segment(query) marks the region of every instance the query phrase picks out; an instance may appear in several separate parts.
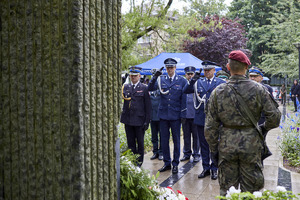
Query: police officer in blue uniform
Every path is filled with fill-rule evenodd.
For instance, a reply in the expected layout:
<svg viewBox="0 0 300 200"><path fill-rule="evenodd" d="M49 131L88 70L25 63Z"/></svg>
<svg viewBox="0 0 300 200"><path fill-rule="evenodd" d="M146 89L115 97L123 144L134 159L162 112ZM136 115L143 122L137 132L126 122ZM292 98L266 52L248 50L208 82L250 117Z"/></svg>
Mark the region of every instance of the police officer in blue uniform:
<svg viewBox="0 0 300 200"><path fill-rule="evenodd" d="M197 126L198 125L194 124L195 110L193 100L193 94L186 94L187 96L186 108L187 108L182 119L182 124L184 144L183 151L184 155L180 160L180 161L184 161L189 160L191 155L193 156L193 162L199 162L200 160L200 147L198 137ZM186 76L186 78L189 82L194 75L196 70L194 66L188 66L184 69ZM191 138L192 140L192 149L191 146Z"/></svg>
<svg viewBox="0 0 300 200"><path fill-rule="evenodd" d="M123 85L122 90L122 96L124 100L123 109L121 114L121 118L120 122L125 124L125 129L128 147L135 154L139 154L138 161L138 166L142 166L144 155L144 135L149 126L151 111L151 102L147 86L140 82L140 76L141 78L140 72L141 68L134 66L130 68L129 74L131 81L131 83Z"/></svg>
<svg viewBox="0 0 300 200"><path fill-rule="evenodd" d="M197 72L190 82L184 87L184 92L188 94L190 93L194 93L196 98L195 99L195 105L196 111L194 121L195 124L197 124L198 134L201 152L203 170L198 176L198 178L203 178L211 174L211 179L216 180L217 178L217 163L210 162L210 153L209 146L205 138L204 133L205 117L204 108L206 103L209 98L212 91L219 85L226 82L221 79L214 76L216 63L209 61L203 61L202 64L204 72L204 79L199 79L201 73Z"/></svg>
<svg viewBox="0 0 300 200"><path fill-rule="evenodd" d="M260 68L254 66L250 68L249 73L249 77L250 79L259 83L263 85L268 91L271 95L273 98L273 91L272 87L267 84L265 84L261 81L263 81L263 77L264 73ZM259 125L263 124L265 121L265 115L263 112L262 115L259 121L258 122Z"/></svg>
<svg viewBox="0 0 300 200"><path fill-rule="evenodd" d="M185 109L186 103L186 96L183 92L183 88L187 82L184 78L180 76L175 73L177 61L171 58L167 58L164 62L167 72L167 76L161 76L163 67L155 73L150 82L148 87L149 91L154 91L158 88L161 94L161 99L159 107L158 115L160 119L160 126L162 147L164 166L158 171L163 172L171 169L171 164L173 165L172 172L174 174L178 173L178 168L180 153L180 137L181 121L182 113ZM170 130L171 128L174 145L173 160L171 161L169 142L170 136Z"/></svg>
<svg viewBox="0 0 300 200"><path fill-rule="evenodd" d="M149 91L150 95L151 102L152 106L151 119L150 123L151 131L151 141L153 145L153 156L149 159L153 160L157 158L160 160L163 160L163 157L161 145L161 138L160 125L160 121L158 115L158 110L160 102L161 97L160 96L160 92L158 88L156 91ZM153 76L158 69L152 69L151 72Z"/></svg>

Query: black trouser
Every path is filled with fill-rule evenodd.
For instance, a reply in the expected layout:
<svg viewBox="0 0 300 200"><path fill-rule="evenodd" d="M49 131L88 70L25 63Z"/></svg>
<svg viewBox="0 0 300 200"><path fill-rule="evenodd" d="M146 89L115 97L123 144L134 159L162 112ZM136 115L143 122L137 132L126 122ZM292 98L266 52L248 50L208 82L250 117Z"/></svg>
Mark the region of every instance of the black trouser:
<svg viewBox="0 0 300 200"><path fill-rule="evenodd" d="M200 157L200 145L199 143L197 126L198 125L194 124L194 119L187 118L183 118L182 121L182 126L184 137L184 145L183 150L184 156L189 157L192 155L194 156L192 157ZM193 140L192 144L191 146L191 139ZM193 138L193 139L191 138L192 136ZM191 148L192 145L192 149ZM191 150L193 149L193 151Z"/></svg>
<svg viewBox="0 0 300 200"><path fill-rule="evenodd" d="M294 101L294 105L295 111L297 111L297 107L296 98L295 96L293 97L292 98L293 103Z"/></svg>
<svg viewBox="0 0 300 200"><path fill-rule="evenodd" d="M139 162L138 165L142 165L144 157L144 133L145 135L144 127L142 126L134 126L126 125L125 123L125 129L127 140L128 148L135 154L139 154L138 161Z"/></svg>
<svg viewBox="0 0 300 200"><path fill-rule="evenodd" d="M150 122L151 128L151 139L153 146L153 154L160 154L158 155L162 156L161 141L160 125L160 121L152 121Z"/></svg>
<svg viewBox="0 0 300 200"><path fill-rule="evenodd" d="M281 95L281 104L285 105L286 101L286 94L282 94L284 95Z"/></svg>

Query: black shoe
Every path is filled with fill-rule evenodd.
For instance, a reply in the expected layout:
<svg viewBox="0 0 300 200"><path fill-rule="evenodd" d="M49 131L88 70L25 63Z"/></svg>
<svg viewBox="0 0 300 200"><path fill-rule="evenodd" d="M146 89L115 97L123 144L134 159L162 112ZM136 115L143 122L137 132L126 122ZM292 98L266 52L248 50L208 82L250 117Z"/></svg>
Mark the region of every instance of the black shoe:
<svg viewBox="0 0 300 200"><path fill-rule="evenodd" d="M191 159L187 156L185 156L179 160L182 162L183 161L189 160Z"/></svg>
<svg viewBox="0 0 300 200"><path fill-rule="evenodd" d="M218 175L217 176L217 171L213 170L212 169L211 178L212 180L216 180Z"/></svg>
<svg viewBox="0 0 300 200"><path fill-rule="evenodd" d="M158 170L158 171L163 172L169 170L171 170L171 165L164 165L163 167Z"/></svg>
<svg viewBox="0 0 300 200"><path fill-rule="evenodd" d="M173 174L177 174L178 172L178 166L173 166L172 172Z"/></svg>
<svg viewBox="0 0 300 200"><path fill-rule="evenodd" d="M158 159L161 160L163 160L163 156L161 155L159 155Z"/></svg>
<svg viewBox="0 0 300 200"><path fill-rule="evenodd" d="M193 162L199 162L200 161L200 157L194 157Z"/></svg>
<svg viewBox="0 0 300 200"><path fill-rule="evenodd" d="M153 156L149 159L152 160L153 160L159 157L159 155L157 154L153 154Z"/></svg>
<svg viewBox="0 0 300 200"><path fill-rule="evenodd" d="M210 170L208 170L204 169L201 174L198 175L198 178L203 178L210 175Z"/></svg>

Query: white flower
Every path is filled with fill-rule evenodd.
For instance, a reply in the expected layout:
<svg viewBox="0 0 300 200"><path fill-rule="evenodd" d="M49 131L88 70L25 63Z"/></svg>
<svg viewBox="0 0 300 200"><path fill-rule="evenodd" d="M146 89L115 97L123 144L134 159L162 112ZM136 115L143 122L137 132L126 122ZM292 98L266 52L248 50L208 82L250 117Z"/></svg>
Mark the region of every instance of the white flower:
<svg viewBox="0 0 300 200"><path fill-rule="evenodd" d="M178 200L185 200L185 196L181 194L178 194Z"/></svg>
<svg viewBox="0 0 300 200"><path fill-rule="evenodd" d="M262 192L259 192L257 191L252 194L257 198L260 197L262 197Z"/></svg>
<svg viewBox="0 0 300 200"><path fill-rule="evenodd" d="M281 186L277 186L276 188L276 192L283 191L281 192L286 192L286 191L285 187Z"/></svg>
<svg viewBox="0 0 300 200"><path fill-rule="evenodd" d="M236 187L232 186L231 186L227 192L226 198L228 194L230 198L231 194L237 193L241 193L241 191L239 188L238 190L234 188Z"/></svg>

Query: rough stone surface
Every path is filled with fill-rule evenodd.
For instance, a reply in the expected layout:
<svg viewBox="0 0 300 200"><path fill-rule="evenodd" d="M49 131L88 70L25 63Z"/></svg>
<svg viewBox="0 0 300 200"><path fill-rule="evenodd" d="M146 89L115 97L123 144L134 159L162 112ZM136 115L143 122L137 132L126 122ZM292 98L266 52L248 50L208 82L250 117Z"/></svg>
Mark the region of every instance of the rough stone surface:
<svg viewBox="0 0 300 200"><path fill-rule="evenodd" d="M12 200L21 199L117 199L116 159L115 148L120 109L121 61L120 42L121 0L104 1L100 0L54 0L36 1L0 0L0 7L0 49L0 170L0 199Z"/></svg>

